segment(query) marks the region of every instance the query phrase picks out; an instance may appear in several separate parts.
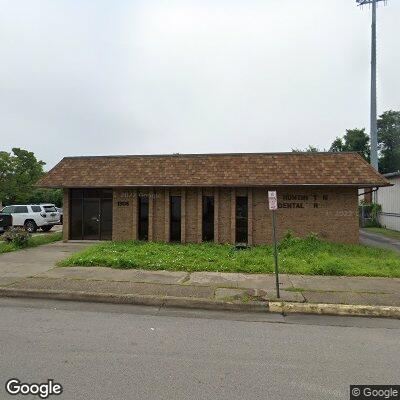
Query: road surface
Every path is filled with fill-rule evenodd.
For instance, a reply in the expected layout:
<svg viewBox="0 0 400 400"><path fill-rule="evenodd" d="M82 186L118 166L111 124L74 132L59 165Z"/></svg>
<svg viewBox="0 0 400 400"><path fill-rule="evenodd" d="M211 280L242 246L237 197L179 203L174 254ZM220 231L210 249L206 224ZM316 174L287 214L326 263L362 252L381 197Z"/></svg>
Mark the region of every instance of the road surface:
<svg viewBox="0 0 400 400"><path fill-rule="evenodd" d="M119 399L161 400L170 399L227 399L231 400L264 399L275 400L300 399L315 400L349 399L349 384L399 384L400 356L400 321L396 320L307 316L284 317L270 314L249 314L163 309L145 307L4 298L0 300L0 375L3 381L0 385L0 399L33 398L7 395L4 385L7 379L16 377L25 382L45 382L49 377L62 384L64 391L61 396L51 396L50 399Z"/></svg>
<svg viewBox="0 0 400 400"><path fill-rule="evenodd" d="M373 233L363 229L360 229L360 243L369 246L375 247L392 250L400 254L400 241L393 238L386 237L382 235Z"/></svg>

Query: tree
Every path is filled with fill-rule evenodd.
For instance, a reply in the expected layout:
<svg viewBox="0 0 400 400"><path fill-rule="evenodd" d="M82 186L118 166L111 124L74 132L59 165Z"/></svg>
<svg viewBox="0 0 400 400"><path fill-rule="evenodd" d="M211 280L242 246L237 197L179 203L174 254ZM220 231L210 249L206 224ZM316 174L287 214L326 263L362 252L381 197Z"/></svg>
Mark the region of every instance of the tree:
<svg viewBox="0 0 400 400"><path fill-rule="evenodd" d="M58 207L62 207L63 201L63 194L62 190L58 189L53 189L37 188L28 194L26 202L31 204L35 204L48 203L54 204Z"/></svg>
<svg viewBox="0 0 400 400"><path fill-rule="evenodd" d="M309 153L313 153L320 152L320 150L316 147L312 145L309 145L305 150L297 149L292 149L292 152L300 153L304 152Z"/></svg>
<svg viewBox="0 0 400 400"><path fill-rule="evenodd" d="M380 173L388 173L400 170L400 112L391 110L383 113L378 120L378 145L380 153L379 166Z"/></svg>
<svg viewBox="0 0 400 400"><path fill-rule="evenodd" d="M61 200L61 192L54 190L39 189L34 186L39 179L44 174L43 167L45 163L37 159L33 153L19 148L13 148L11 153L5 152L0 152L0 203L8 204L33 202L34 203L48 202L55 203L51 200Z"/></svg>
<svg viewBox="0 0 400 400"><path fill-rule="evenodd" d="M353 151L359 153L366 161L370 162L370 153L369 136L365 133L365 128L361 129L354 128L356 129L348 129L343 137L344 138L337 137L330 147L330 151L336 152L349 151Z"/></svg>
<svg viewBox="0 0 400 400"><path fill-rule="evenodd" d="M343 138L337 137L332 144L330 148L330 151L333 152L340 152L345 151L344 148Z"/></svg>

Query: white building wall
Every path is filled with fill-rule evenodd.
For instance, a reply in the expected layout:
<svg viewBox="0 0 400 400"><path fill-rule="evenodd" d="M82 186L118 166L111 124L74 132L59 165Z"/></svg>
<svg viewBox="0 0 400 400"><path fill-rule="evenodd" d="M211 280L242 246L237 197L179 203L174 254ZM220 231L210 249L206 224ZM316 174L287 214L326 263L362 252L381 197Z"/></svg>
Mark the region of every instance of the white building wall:
<svg viewBox="0 0 400 400"><path fill-rule="evenodd" d="M382 205L382 212L380 213L379 220L380 224L384 227L395 230L400 231L400 176L392 177L387 179L395 186L380 188L378 192L378 203Z"/></svg>

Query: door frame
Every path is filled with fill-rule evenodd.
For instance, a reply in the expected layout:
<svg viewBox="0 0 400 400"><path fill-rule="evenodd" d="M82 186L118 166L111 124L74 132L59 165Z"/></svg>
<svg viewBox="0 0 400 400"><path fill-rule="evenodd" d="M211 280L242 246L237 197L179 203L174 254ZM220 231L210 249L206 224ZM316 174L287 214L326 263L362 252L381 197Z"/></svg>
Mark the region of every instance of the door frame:
<svg viewBox="0 0 400 400"><path fill-rule="evenodd" d="M68 240L112 240L113 228L112 224L113 218L113 200L112 196L103 198L101 195L98 197L85 197L85 193L91 190L101 191L105 189L99 188L101 189L77 189L82 191L82 197L76 198L72 198L72 191L76 189L69 189L69 199L68 203L69 217L69 225ZM85 238L85 234L84 227L85 221L84 204L86 199L95 200L97 204L98 210L98 233L96 239L89 239ZM72 230L71 227L73 223L72 206L72 200L80 200L81 228L81 233L79 238L71 238L71 234ZM110 200L111 204L110 214L111 220L111 239L103 239L105 232L102 231L103 223L103 217L102 212L103 210L102 203Z"/></svg>

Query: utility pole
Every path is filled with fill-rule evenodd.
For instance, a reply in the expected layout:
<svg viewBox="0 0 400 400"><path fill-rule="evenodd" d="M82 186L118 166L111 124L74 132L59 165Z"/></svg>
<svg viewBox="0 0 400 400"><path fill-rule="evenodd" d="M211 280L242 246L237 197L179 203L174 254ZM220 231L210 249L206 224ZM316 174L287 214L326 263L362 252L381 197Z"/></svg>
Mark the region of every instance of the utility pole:
<svg viewBox="0 0 400 400"><path fill-rule="evenodd" d="M372 13L371 36L371 88L370 111L370 162L374 169L378 171L379 170L378 159L378 148L377 125L377 52L376 25L377 3L382 1L386 4L387 0L355 0L359 6L372 5ZM373 191L373 202L377 203L377 192Z"/></svg>
<svg viewBox="0 0 400 400"><path fill-rule="evenodd" d="M370 120L371 152L370 156L371 160L371 164L378 172L378 155L377 124L377 87L376 71L377 67L376 56L377 58L376 49L376 14L377 0L372 0L372 13L371 36L371 101Z"/></svg>

